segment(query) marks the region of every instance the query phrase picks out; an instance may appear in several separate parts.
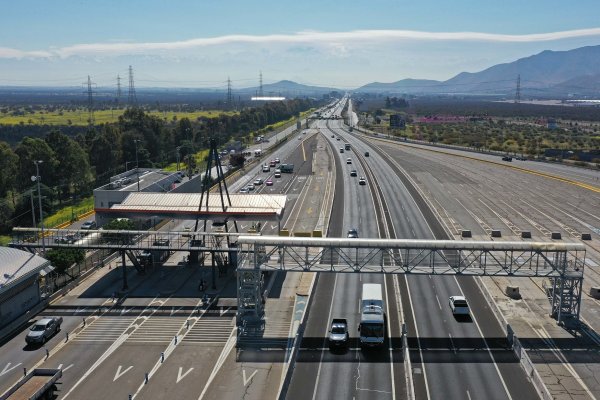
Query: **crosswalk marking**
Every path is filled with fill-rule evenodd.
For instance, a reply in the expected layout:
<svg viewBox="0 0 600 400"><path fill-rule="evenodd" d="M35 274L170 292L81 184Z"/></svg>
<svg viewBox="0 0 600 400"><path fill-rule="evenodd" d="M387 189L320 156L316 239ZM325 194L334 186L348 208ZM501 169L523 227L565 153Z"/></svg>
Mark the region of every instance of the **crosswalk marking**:
<svg viewBox="0 0 600 400"><path fill-rule="evenodd" d="M222 344L226 343L233 327L233 318L206 317L202 317L195 322L183 338L183 343L210 344Z"/></svg>

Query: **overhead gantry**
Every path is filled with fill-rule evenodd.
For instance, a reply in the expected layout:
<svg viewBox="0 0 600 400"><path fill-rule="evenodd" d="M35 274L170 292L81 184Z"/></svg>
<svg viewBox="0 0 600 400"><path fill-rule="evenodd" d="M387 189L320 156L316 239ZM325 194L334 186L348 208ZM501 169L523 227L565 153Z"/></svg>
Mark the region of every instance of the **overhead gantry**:
<svg viewBox="0 0 600 400"><path fill-rule="evenodd" d="M238 241L238 324L258 323L264 318L261 271L289 271L308 272L405 274L534 277L549 277L553 284L551 292L551 314L561 323L570 320L579 320L585 256L585 246L580 243L476 241L428 240L316 238L303 238L264 236L239 236Z"/></svg>

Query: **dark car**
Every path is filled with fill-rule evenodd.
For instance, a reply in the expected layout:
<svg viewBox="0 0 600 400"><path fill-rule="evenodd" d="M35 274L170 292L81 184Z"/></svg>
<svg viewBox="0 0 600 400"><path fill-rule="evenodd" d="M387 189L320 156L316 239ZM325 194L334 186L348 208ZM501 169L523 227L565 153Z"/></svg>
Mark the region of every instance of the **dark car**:
<svg viewBox="0 0 600 400"><path fill-rule="evenodd" d="M368 151L364 153L365 158L366 157L369 157L369 152Z"/></svg>
<svg viewBox="0 0 600 400"><path fill-rule="evenodd" d="M358 232L356 228L352 228L348 230L347 237L350 238L358 238Z"/></svg>
<svg viewBox="0 0 600 400"><path fill-rule="evenodd" d="M359 180L359 185L366 185L366 179L364 177L360 177Z"/></svg>
<svg viewBox="0 0 600 400"><path fill-rule="evenodd" d="M503 161L512 162L512 157L508 156L506 156L502 157L502 159Z"/></svg>
<svg viewBox="0 0 600 400"><path fill-rule="evenodd" d="M350 176L352 177L356 177L357 175L357 171L355 170L351 170L350 172Z"/></svg>

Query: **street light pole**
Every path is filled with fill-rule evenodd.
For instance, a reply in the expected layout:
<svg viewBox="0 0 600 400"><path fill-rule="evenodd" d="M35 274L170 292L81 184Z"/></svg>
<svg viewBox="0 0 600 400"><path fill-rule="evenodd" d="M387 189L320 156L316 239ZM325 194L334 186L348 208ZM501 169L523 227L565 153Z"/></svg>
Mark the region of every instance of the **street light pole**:
<svg viewBox="0 0 600 400"><path fill-rule="evenodd" d="M39 211L41 227L42 237L42 247L43 253L45 256L45 241L44 228L43 213L42 206L40 182L41 178L39 172L39 165L44 161L40 160L35 160L34 163L36 167L36 176L32 177L32 181L37 181L37 186L39 205Z"/></svg>
<svg viewBox="0 0 600 400"><path fill-rule="evenodd" d="M138 150L138 146L137 145L140 140L136 139L134 141L135 146L136 160L136 166L137 184L137 189L138 193L140 191L139 172Z"/></svg>

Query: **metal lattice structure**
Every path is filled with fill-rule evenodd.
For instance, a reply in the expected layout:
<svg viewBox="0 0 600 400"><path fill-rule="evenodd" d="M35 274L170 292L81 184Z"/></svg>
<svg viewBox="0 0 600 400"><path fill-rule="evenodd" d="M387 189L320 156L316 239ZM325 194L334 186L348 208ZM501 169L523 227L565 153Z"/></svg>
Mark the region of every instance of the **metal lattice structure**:
<svg viewBox="0 0 600 400"><path fill-rule="evenodd" d="M306 272L409 274L532 277L545 277L553 279L554 284L551 297L552 313L559 322L579 318L585 257L585 246L579 243L474 241L426 240L307 238L251 236L240 236L238 240L239 251L238 260L238 323L254 322L263 315L261 298L249 298L254 293L262 293L262 289L250 289L248 285L249 279L240 282L239 274L249 277L251 272L257 275L252 280L256 283L261 271L291 271Z"/></svg>

